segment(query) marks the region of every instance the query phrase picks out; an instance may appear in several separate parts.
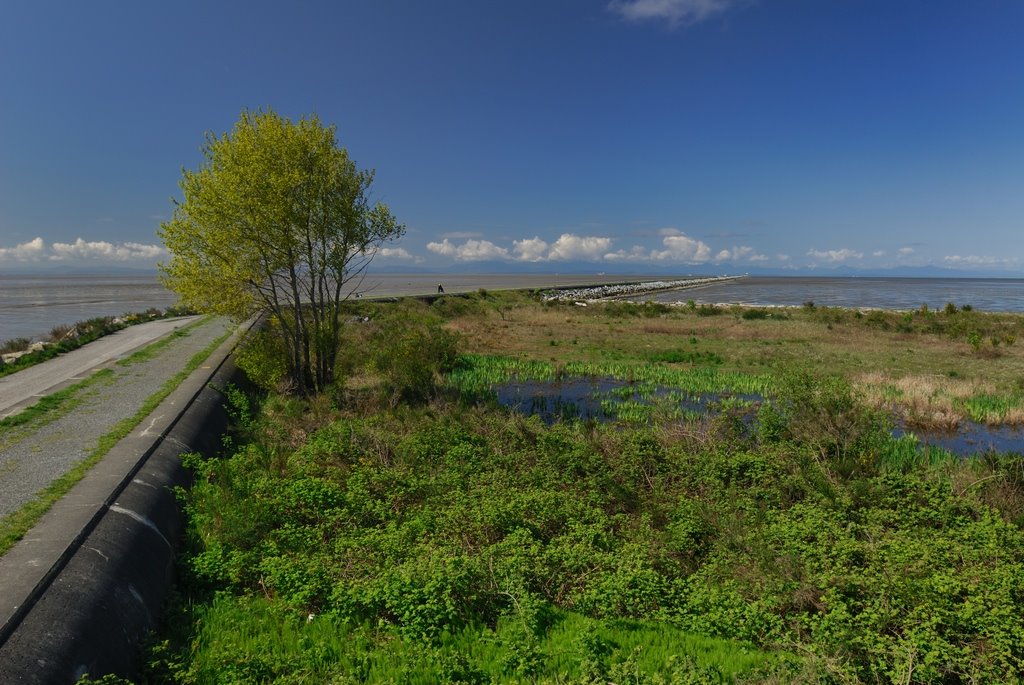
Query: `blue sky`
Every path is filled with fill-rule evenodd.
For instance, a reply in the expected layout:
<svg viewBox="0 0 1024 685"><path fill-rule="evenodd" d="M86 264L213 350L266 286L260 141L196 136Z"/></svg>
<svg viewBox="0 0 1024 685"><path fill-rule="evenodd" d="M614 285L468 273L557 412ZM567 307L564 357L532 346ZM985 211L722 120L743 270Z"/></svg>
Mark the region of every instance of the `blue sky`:
<svg viewBox="0 0 1024 685"><path fill-rule="evenodd" d="M269 107L294 119L310 113L338 126L339 139L360 166L377 169L375 192L409 228L406 237L377 257L380 265L443 269L476 261L512 270L525 263L557 271L569 262L591 262L595 269L734 271L738 268L865 268L922 265L1024 272L1024 3L1008 0L649 0L232 2L95 2L8 3L0 29L0 269L103 265L150 266L163 257L156 229L170 215L182 167L197 167L204 133L229 131L243 109Z"/></svg>

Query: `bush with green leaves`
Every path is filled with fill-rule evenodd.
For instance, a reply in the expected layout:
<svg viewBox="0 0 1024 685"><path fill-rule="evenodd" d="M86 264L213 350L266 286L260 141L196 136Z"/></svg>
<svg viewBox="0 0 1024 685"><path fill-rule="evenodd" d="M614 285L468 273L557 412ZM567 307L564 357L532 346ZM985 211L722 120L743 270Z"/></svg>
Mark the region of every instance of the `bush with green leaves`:
<svg viewBox="0 0 1024 685"><path fill-rule="evenodd" d="M848 381L840 377L817 377L807 372L786 375L775 382L771 400L763 405L760 412L761 435L769 440L785 440L813 450L833 468L847 475L873 467L891 439L892 419L882 411L869 408L858 396Z"/></svg>
<svg viewBox="0 0 1024 685"><path fill-rule="evenodd" d="M264 328L250 333L237 348L234 353L236 364L256 386L266 391L277 390L287 377L288 373L285 357L285 348L280 339L280 330Z"/></svg>
<svg viewBox="0 0 1024 685"><path fill-rule="evenodd" d="M383 391L393 406L401 401L412 402L423 402L434 396L439 375L452 369L457 359L457 335L442 327L440 320L430 315L417 315L406 309L406 316L400 318L393 315L377 323L377 328L370 340L371 349L370 356L372 367L384 378Z"/></svg>
<svg viewBox="0 0 1024 685"><path fill-rule="evenodd" d="M198 483L188 502L192 545L179 623L195 627L151 658L168 681L195 682L253 678L297 682L337 679L488 682L629 680L633 682L1001 682L1024 669L1024 537L1018 524L1024 501L1018 460L988 456L988 462L905 460L895 469L879 456L890 448L847 386L835 380L796 377L785 383L753 436L725 425L692 432L574 422L552 425L491 409L438 405L338 416L289 450L253 441L225 459L198 461ZM255 434L288 434L289 414L276 409L254 422Z"/></svg>

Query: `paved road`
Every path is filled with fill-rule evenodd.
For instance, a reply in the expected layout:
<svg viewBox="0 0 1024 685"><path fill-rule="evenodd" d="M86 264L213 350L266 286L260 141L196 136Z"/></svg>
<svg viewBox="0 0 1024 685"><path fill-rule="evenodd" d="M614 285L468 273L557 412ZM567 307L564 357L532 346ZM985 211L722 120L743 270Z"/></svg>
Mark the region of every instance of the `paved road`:
<svg viewBox="0 0 1024 685"><path fill-rule="evenodd" d="M175 330L191 323L200 317L192 316L160 320L132 326L102 338L70 352L0 379L0 418L12 415L33 404L41 397L54 391L67 384L78 381L104 365L123 357L135 350Z"/></svg>

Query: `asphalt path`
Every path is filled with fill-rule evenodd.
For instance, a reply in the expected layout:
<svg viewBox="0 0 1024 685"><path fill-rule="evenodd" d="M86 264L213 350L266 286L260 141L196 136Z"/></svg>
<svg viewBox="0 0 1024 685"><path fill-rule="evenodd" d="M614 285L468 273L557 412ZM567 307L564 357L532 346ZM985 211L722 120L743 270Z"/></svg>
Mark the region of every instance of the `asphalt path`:
<svg viewBox="0 0 1024 685"><path fill-rule="evenodd" d="M77 349L0 379L0 418L13 415L33 404L42 397L86 377L91 373L172 332L197 320L197 316L166 319L131 326L101 338Z"/></svg>

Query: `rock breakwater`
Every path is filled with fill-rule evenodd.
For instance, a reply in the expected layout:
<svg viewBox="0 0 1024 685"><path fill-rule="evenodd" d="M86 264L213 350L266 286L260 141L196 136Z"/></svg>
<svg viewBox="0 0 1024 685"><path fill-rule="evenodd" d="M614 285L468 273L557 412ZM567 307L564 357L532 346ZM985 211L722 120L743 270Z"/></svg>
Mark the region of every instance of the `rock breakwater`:
<svg viewBox="0 0 1024 685"><path fill-rule="evenodd" d="M671 280L662 280L617 284L580 288L548 291L542 294L544 301L578 301L583 302L628 297L663 291L688 289L743 278L743 276L719 276L713 277L692 278Z"/></svg>

